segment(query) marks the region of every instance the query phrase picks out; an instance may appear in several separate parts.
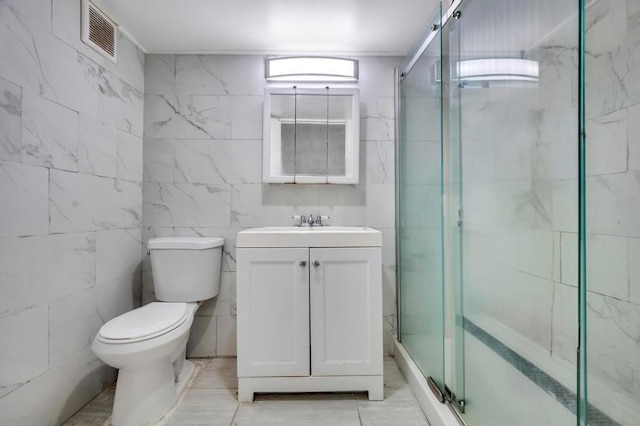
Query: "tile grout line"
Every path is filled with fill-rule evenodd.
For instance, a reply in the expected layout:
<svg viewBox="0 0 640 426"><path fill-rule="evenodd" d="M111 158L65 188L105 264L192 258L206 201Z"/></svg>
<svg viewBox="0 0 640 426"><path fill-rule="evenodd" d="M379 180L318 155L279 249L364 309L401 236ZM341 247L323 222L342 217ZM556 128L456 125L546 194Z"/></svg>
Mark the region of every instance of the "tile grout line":
<svg viewBox="0 0 640 426"><path fill-rule="evenodd" d="M237 416L240 405L239 403L236 403L236 407L232 418L229 426L233 426L235 421L236 417Z"/></svg>
<svg viewBox="0 0 640 426"><path fill-rule="evenodd" d="M363 426L362 418L361 415L357 398L357 396L354 392L354 394L352 394L354 400L356 411L358 416L359 424L362 426Z"/></svg>

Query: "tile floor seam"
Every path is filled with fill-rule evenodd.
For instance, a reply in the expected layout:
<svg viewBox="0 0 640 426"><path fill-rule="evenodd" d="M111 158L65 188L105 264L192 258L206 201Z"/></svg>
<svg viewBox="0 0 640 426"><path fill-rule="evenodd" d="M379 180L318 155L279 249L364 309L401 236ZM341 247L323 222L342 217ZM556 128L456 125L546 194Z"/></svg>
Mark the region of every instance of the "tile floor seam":
<svg viewBox="0 0 640 426"><path fill-rule="evenodd" d="M355 404L359 422L361 426L363 426L362 417L360 412L360 408L358 403L357 396L356 394L353 394Z"/></svg>
<svg viewBox="0 0 640 426"><path fill-rule="evenodd" d="M237 404L235 409L234 414L232 418L229 426L233 426L240 406L240 404Z"/></svg>

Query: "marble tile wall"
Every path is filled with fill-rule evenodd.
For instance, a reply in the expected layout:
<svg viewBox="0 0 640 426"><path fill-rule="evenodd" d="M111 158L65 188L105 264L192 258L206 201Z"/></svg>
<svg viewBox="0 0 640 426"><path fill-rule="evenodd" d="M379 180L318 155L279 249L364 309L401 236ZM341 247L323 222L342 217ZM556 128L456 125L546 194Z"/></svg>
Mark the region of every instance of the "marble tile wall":
<svg viewBox="0 0 640 426"><path fill-rule="evenodd" d="M640 150L640 78L640 3L635 0L598 0L587 9L587 77L586 81L587 149L587 253L588 321L589 392L596 395L611 392L620 403L615 409L621 413L621 424L633 424L640 414L640 348L637 343L640 339L640 301L637 296L640 288L640 277L637 273L638 255L637 246L640 236L640 224L637 213L640 208L640 178L637 155Z"/></svg>
<svg viewBox="0 0 640 426"><path fill-rule="evenodd" d="M383 231L385 350L389 351L395 324L394 137L394 89L393 68L399 64L401 58L385 57L360 57L361 136L360 151L360 183L356 185L286 185L261 183L262 123L264 88L264 57L244 55L147 55L145 70L143 241L155 236L180 235L222 236L225 240L220 294L197 312L188 349L191 356L235 355L236 320L235 315L235 234L243 228L292 224L291 216L295 214L329 215L331 225L368 225ZM148 259L144 258L143 303L153 300L153 288Z"/></svg>
<svg viewBox="0 0 640 426"><path fill-rule="evenodd" d="M0 2L0 207L0 342L0 423L27 425L60 424L115 379L115 371L97 360L90 348L94 335L104 322L139 305L141 289L142 238L141 231L142 199L142 157L144 53L125 37L119 35L119 60L116 65L80 42L80 0L8 0Z"/></svg>

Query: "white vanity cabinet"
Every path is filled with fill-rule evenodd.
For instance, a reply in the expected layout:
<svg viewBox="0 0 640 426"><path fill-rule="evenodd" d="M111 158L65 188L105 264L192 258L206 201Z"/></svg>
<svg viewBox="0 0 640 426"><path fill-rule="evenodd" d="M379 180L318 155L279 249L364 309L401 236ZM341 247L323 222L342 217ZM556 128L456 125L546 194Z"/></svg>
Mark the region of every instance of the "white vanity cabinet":
<svg viewBox="0 0 640 426"><path fill-rule="evenodd" d="M237 253L238 379L238 397L240 402L252 401L254 392L369 391L369 399L380 400L383 396L381 246L349 247L243 247L239 235Z"/></svg>

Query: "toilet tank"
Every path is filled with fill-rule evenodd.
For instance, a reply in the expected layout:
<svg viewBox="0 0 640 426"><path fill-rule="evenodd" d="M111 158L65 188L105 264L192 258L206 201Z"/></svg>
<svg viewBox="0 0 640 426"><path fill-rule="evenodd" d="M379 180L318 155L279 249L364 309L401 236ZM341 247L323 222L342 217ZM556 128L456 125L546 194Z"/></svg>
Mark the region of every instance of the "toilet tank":
<svg viewBox="0 0 640 426"><path fill-rule="evenodd" d="M219 290L223 238L213 237L166 237L149 239L147 245L150 255L155 294L157 300L167 302L194 302L206 300L215 297Z"/></svg>

